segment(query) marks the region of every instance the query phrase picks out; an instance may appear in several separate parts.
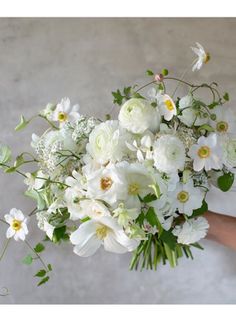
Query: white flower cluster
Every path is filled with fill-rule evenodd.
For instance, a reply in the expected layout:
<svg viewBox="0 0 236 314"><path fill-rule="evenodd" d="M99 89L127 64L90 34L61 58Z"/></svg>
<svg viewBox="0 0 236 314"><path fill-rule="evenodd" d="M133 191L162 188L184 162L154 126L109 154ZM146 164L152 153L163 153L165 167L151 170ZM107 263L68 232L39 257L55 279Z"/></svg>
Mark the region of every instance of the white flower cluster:
<svg viewBox="0 0 236 314"><path fill-rule="evenodd" d="M207 105L196 97L194 89L190 89L188 94L175 100L167 94L162 82L163 76L157 75L158 79L146 98L137 92L124 95L117 120L98 121L92 117L85 117L78 113L78 105L71 107L69 99L65 97L56 107L50 104L40 114L52 124L53 128L48 130L40 137L33 135L32 146L35 150L39 168L33 173L27 173L25 182L28 186L27 194L38 201L37 225L52 241L57 242L67 237L74 246L74 252L80 256L89 256L95 253L102 244L107 251L118 253L133 251L137 248L147 250L146 243L152 242L166 251L164 258L169 256L167 246L176 254L175 248L195 244L206 235L209 226L205 218L200 215L207 208L205 197L210 185L212 173L217 174L220 188L227 191L229 182L234 177L231 173L236 166L236 117L230 106L220 98L216 101L215 88L207 84L214 96L213 102ZM15 210L5 217L10 226L6 236L24 240L27 230L25 217ZM193 70L197 70L210 59L198 43L198 48L193 48L199 57ZM224 98L228 100L227 94Z"/></svg>

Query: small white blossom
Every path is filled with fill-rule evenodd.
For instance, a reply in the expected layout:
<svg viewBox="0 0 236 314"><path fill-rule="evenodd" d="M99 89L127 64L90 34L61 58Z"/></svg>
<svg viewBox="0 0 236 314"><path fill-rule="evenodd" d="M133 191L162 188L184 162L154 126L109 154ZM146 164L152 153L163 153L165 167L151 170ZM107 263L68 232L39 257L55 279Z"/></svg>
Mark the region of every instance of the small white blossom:
<svg viewBox="0 0 236 314"><path fill-rule="evenodd" d="M27 223L27 219L22 212L22 211L15 208L14 208L10 210L10 213L5 215L4 217L7 223L10 225L8 229L7 230L6 237L9 238L14 237L14 238L17 242L19 239L24 241L25 239L25 237L28 233Z"/></svg>
<svg viewBox="0 0 236 314"><path fill-rule="evenodd" d="M200 70L204 63L206 64L210 59L210 57L209 53L205 52L205 51L202 45L200 45L197 41L196 43L197 47L191 47L192 50L197 56L198 57L192 68L192 71L199 70Z"/></svg>
<svg viewBox="0 0 236 314"><path fill-rule="evenodd" d="M77 104L72 107L72 110L69 98L63 98L60 103L56 106L56 109L52 112L51 116L51 120L59 122L61 126L68 122L74 123L75 122L79 119L80 115L78 112L79 110L79 105Z"/></svg>

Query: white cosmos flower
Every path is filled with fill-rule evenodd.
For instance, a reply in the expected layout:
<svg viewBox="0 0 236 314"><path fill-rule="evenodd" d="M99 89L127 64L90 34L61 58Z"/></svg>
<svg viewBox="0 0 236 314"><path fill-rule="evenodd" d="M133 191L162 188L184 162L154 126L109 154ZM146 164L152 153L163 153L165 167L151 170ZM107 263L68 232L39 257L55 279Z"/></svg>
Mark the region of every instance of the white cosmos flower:
<svg viewBox="0 0 236 314"><path fill-rule="evenodd" d="M153 107L147 100L136 98L132 98L123 104L120 110L119 117L120 125L124 128L133 133L138 133L138 134L142 133L147 130L154 132L159 131L160 121L160 115L158 109Z"/></svg>
<svg viewBox="0 0 236 314"><path fill-rule="evenodd" d="M209 53L205 52L204 48L197 42L196 43L197 47L190 47L197 56L198 57L192 68L192 71L199 70L200 70L203 64L205 63L205 64L210 60L210 56Z"/></svg>
<svg viewBox="0 0 236 314"><path fill-rule="evenodd" d="M236 136L232 137L224 137L222 138L223 156L223 163L227 168L231 170L236 167Z"/></svg>
<svg viewBox="0 0 236 314"><path fill-rule="evenodd" d="M56 121L60 123L61 126L67 122L75 123L73 122L75 122L79 119L80 115L78 112L79 110L79 105L77 104L72 107L72 110L69 98L63 98L60 103L56 106L56 108L51 115L51 119L52 121Z"/></svg>
<svg viewBox="0 0 236 314"><path fill-rule="evenodd" d="M173 116L177 114L177 112L175 104L172 98L166 94L162 95L160 94L158 98L157 98L159 110L161 115L165 117L163 118L167 121L170 121L173 117Z"/></svg>
<svg viewBox="0 0 236 314"><path fill-rule="evenodd" d="M93 219L98 219L105 216L110 216L110 212L106 206L100 201L94 200L86 199L80 201L80 205L82 210L85 214L87 216Z"/></svg>
<svg viewBox="0 0 236 314"><path fill-rule="evenodd" d="M218 138L216 133L212 133L207 137L201 136L198 140L197 144L192 145L192 146L189 151L188 154L193 160L193 167L195 171L200 171L204 168L207 171L213 169L217 170L222 168L222 148L220 144L219 143Z"/></svg>
<svg viewBox="0 0 236 314"><path fill-rule="evenodd" d="M154 142L153 149L154 147L153 157L154 161L154 165L159 171L168 173L175 172L176 174L177 169L182 170L184 166L185 162L185 148L183 143L176 136L172 135L163 135L158 139Z"/></svg>
<svg viewBox="0 0 236 314"><path fill-rule="evenodd" d="M235 112L231 108L226 105L219 105L210 111L213 113L211 114L215 114L216 118L215 120L210 120L210 125L215 128L216 132L220 135L231 134L236 134L236 126L235 119L236 121L236 116Z"/></svg>
<svg viewBox="0 0 236 314"><path fill-rule="evenodd" d="M173 208L178 210L181 213L191 216L193 212L193 210L200 208L202 206L202 202L204 198L204 193L200 188L196 187L194 187L193 180L189 179L187 183L178 183L177 187L176 187L175 191L171 192L172 204Z"/></svg>
<svg viewBox="0 0 236 314"><path fill-rule="evenodd" d="M84 198L85 194L84 188L86 188L85 178L79 173L75 171L72 172L73 177L68 177L65 181L65 182L69 187L66 189L64 197L68 211L70 214L70 219L75 220L83 218L87 215L81 206L80 201L81 198Z"/></svg>
<svg viewBox="0 0 236 314"><path fill-rule="evenodd" d="M182 123L183 123L189 127L192 127L193 125L198 126L204 124L208 122L208 118L206 117L204 117L204 115L200 110L199 106L198 105L194 105L193 99L191 95L187 95L183 97L182 97L179 102L179 108L181 112L181 115L178 115L178 117Z"/></svg>
<svg viewBox="0 0 236 314"><path fill-rule="evenodd" d="M117 201L122 198L125 189L124 185L124 181L120 169L116 166L118 165L110 164L104 168L104 167L88 175L87 176L87 198L94 198L99 200L103 200L109 204L112 205L116 204Z"/></svg>
<svg viewBox="0 0 236 314"><path fill-rule="evenodd" d="M174 230L173 229L173 234L177 236L178 238L177 240L179 244L180 243L188 245L194 243L198 242L198 241L206 236L209 225L207 221L204 217L197 217L199 218L195 218L187 220L182 226L176 226Z"/></svg>
<svg viewBox="0 0 236 314"><path fill-rule="evenodd" d="M114 120L110 120L100 124L94 128L89 137L89 142L86 148L89 153L97 163L104 164L108 162L113 162L120 161L124 155L127 149L125 143L125 141L128 135L125 131L120 128L118 121Z"/></svg>
<svg viewBox="0 0 236 314"><path fill-rule="evenodd" d="M86 222L82 223L76 231L72 233L70 237L70 241L75 245L74 249L74 253L78 255L83 257L87 257L92 255L99 249L101 245L104 245L104 249L107 251L120 254L132 251L136 248L139 242L133 239L130 239L125 233L114 218L106 216L98 220L93 219Z"/></svg>
<svg viewBox="0 0 236 314"><path fill-rule="evenodd" d="M22 211L15 208L14 208L10 210L10 213L5 215L4 217L7 223L10 225L8 229L7 228L6 237L9 238L14 237L14 238L17 242L19 239L24 241L25 239L25 237L28 233L27 223L27 219L22 212Z"/></svg>

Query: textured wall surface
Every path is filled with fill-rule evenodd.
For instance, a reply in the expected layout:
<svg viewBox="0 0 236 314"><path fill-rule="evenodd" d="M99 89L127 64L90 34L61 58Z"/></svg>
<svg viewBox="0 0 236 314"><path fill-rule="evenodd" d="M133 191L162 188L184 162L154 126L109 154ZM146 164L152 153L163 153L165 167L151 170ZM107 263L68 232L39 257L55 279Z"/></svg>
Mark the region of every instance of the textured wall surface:
<svg viewBox="0 0 236 314"><path fill-rule="evenodd" d="M23 150L28 150L32 131L40 132L45 124L37 121L25 130L17 134L13 131L21 113L29 117L39 110L48 102L56 102L68 95L74 103L79 101L82 113L103 117L112 107L111 90L136 82L141 82L146 69L151 68L157 71L164 67L168 68L173 75L180 75L192 61L193 55L189 48L196 40L205 45L212 55L212 61L198 73L189 75L189 80L202 81L216 81L230 93L233 106L236 99L235 79L236 75L236 19L136 19L0 19L0 141L8 143L14 150L15 155ZM24 243L11 242L5 257L0 263L0 287L7 286L11 295L0 298L0 303L236 303L236 252L208 241L204 240L205 251L194 250L195 261L183 259L175 270L161 266L156 271L128 272L129 255L112 255L101 250L93 257L85 259L75 256L70 245L55 246L49 245L43 257L55 267L51 280L47 285L37 288L32 276L40 265L35 265L28 267L21 264L21 259L29 252ZM33 203L23 196L24 185L20 176L0 174L0 218L13 207L21 208L28 214L32 209ZM236 193L223 194L217 191L210 191L209 202L211 209L236 216ZM43 237L33 223L30 228L31 242L35 243ZM6 228L0 224L0 245L2 248ZM180 95L185 90L179 89Z"/></svg>

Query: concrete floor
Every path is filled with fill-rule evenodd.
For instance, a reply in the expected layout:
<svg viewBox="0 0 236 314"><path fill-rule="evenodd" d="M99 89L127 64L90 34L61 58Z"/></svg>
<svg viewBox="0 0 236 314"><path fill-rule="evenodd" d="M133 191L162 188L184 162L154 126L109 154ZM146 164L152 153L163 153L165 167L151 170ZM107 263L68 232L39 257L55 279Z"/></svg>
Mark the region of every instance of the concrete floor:
<svg viewBox="0 0 236 314"><path fill-rule="evenodd" d="M82 113L102 117L111 110L112 102L111 91L128 84L145 81L144 73L147 68L158 70L167 67L172 75L180 75L192 61L193 56L189 48L196 41L202 43L211 54L213 60L198 73L189 75L190 80L201 81L216 81L230 93L233 106L236 99L235 79L236 75L236 19L139 19L0 19L0 141L10 144L16 154L23 150L28 150L31 134L35 129L38 134L45 124L36 122L21 133L15 134L14 129L21 113L29 117L42 108L48 101L55 102L68 95L73 102L80 102ZM0 264L0 287L7 286L11 295L0 298L0 303L158 303L236 303L236 252L205 240L204 241L205 251L194 251L195 261L183 259L175 270L161 266L156 271L128 272L129 255L113 255L100 250L94 257L83 259L74 255L70 245L60 247L49 245L43 257L54 266L53 278L47 285L37 288L33 275L39 266L28 267L21 264L21 259L29 252L23 243L11 242L5 258ZM0 218L13 207L18 207L29 213L34 204L22 195L25 187L20 176L0 174ZM209 198L210 208L236 216L236 208L232 207L236 200L236 193L224 194L213 190ZM41 239L42 233L32 223L30 236L32 244ZM5 227L0 225L0 247L5 238Z"/></svg>

